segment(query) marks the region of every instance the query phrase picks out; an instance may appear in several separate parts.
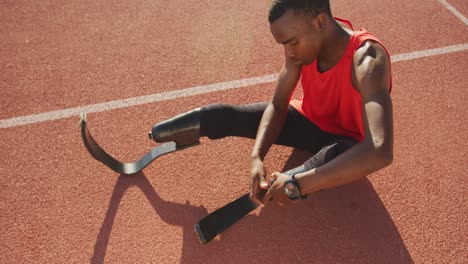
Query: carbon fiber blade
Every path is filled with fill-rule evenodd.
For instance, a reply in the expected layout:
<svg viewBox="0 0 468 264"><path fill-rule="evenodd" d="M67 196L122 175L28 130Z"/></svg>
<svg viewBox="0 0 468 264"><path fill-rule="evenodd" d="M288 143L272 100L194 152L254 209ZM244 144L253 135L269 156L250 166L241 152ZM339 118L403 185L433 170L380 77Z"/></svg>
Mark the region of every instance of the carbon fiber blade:
<svg viewBox="0 0 468 264"><path fill-rule="evenodd" d="M99 145L92 136L87 127L86 114L82 113L80 116L80 120L81 134L83 142L90 155L111 169L119 173L124 174L134 174L142 170L157 158L161 156L178 150L175 142L171 142L165 143L154 148L137 161L130 163L126 163L119 161L111 156L103 149Z"/></svg>
<svg viewBox="0 0 468 264"><path fill-rule="evenodd" d="M229 227L245 216L247 214L258 207L254 202L252 202L249 196L250 194L248 193L211 213L199 221L195 226L195 230L198 236L201 243L206 244Z"/></svg>

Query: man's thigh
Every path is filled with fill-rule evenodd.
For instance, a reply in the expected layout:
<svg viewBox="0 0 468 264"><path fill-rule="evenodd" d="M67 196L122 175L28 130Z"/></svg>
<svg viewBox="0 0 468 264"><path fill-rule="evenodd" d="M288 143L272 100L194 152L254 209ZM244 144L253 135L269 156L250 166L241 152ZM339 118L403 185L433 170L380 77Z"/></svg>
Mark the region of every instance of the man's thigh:
<svg viewBox="0 0 468 264"><path fill-rule="evenodd" d="M288 115L286 122L280 135L277 141L277 144L293 147L308 151L314 153L318 152L321 149L340 137L326 132L322 130L291 106L289 106Z"/></svg>
<svg viewBox="0 0 468 264"><path fill-rule="evenodd" d="M211 139L218 139L230 136L242 137L255 139L260 122L264 112L269 103L264 102L245 105L217 104L209 105L203 108L201 124L201 135L207 136ZM340 137L323 131L291 106L289 106L286 121L282 130L275 144L302 149L314 153L318 152L322 148Z"/></svg>
<svg viewBox="0 0 468 264"><path fill-rule="evenodd" d="M221 104L214 104L206 106L202 108L201 131L202 136L206 136L212 139L218 139L230 136L250 138L255 139L259 124L264 111L269 103L255 103L253 104L243 105Z"/></svg>

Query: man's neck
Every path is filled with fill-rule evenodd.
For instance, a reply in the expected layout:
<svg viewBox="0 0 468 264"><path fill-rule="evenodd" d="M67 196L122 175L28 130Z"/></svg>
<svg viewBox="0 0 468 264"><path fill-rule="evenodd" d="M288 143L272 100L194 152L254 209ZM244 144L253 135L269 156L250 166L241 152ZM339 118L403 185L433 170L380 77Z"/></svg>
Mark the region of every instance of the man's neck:
<svg viewBox="0 0 468 264"><path fill-rule="evenodd" d="M352 30L347 28L346 27L346 31L341 24L331 17L328 22L328 26L329 28L321 49L320 54L317 58L317 67L320 72L324 72L330 69L336 65L340 60L344 54L346 50L349 40L352 34Z"/></svg>

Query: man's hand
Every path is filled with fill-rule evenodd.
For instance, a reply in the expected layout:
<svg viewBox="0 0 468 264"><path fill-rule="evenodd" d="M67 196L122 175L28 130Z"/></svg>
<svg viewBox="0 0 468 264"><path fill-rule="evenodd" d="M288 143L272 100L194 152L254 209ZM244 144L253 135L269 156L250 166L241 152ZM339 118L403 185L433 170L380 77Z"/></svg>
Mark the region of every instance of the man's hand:
<svg viewBox="0 0 468 264"><path fill-rule="evenodd" d="M251 159L250 182L250 197L253 202L259 205L263 205L262 201L261 201L263 196L265 192L264 190L268 188L268 184L265 179L266 173L265 167L263 162L259 157L255 157Z"/></svg>
<svg viewBox="0 0 468 264"><path fill-rule="evenodd" d="M269 149L276 141L286 121L289 105L289 101L300 77L302 66L296 64L294 60L286 58L286 61L278 75L275 92L271 101L266 108L263 114L258 127L255 143L251 152L250 191L250 197L253 202L259 205L263 205L261 201L268 185L265 179L266 173L263 160L267 154Z"/></svg>
<svg viewBox="0 0 468 264"><path fill-rule="evenodd" d="M266 205L271 199L279 205L281 206L289 204L293 204L297 202L298 201L291 200L286 194L284 190L284 186L286 181L292 178L291 177L291 176L278 172L274 172L271 176L272 176L272 183L267 192L263 198L263 204Z"/></svg>

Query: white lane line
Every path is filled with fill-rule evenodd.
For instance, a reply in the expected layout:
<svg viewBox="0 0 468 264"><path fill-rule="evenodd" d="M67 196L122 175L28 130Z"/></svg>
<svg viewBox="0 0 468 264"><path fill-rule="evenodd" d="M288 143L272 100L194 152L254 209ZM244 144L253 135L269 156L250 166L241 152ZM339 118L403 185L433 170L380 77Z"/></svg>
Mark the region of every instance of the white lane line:
<svg viewBox="0 0 468 264"><path fill-rule="evenodd" d="M0 128L5 128L48 121L77 116L81 113L93 113L135 106L162 101L219 91L224 91L259 84L270 83L276 80L277 73L263 76L213 84L201 86L192 87L184 89L165 92L143 96L136 97L83 106L30 115L0 120Z"/></svg>
<svg viewBox="0 0 468 264"><path fill-rule="evenodd" d="M462 44L432 49L426 50L407 53L395 55L391 56L392 63L393 62L404 61L433 56L440 55L457 52L468 50L468 43L466 44Z"/></svg>
<svg viewBox="0 0 468 264"><path fill-rule="evenodd" d="M179 90L171 91L136 97L77 107L24 116L0 120L0 128L6 128L49 121L77 116L81 113L94 113L129 107L145 104L203 94L219 91L223 91L251 86L259 84L271 83L276 80L278 74L271 74L262 76L212 84L187 88ZM462 51L468 50L468 43L462 44L401 54L391 56L392 62L404 61Z"/></svg>
<svg viewBox="0 0 468 264"><path fill-rule="evenodd" d="M466 25L468 26L468 19L455 8L451 5L445 0L438 0L439 4L440 3L451 12L458 18Z"/></svg>

